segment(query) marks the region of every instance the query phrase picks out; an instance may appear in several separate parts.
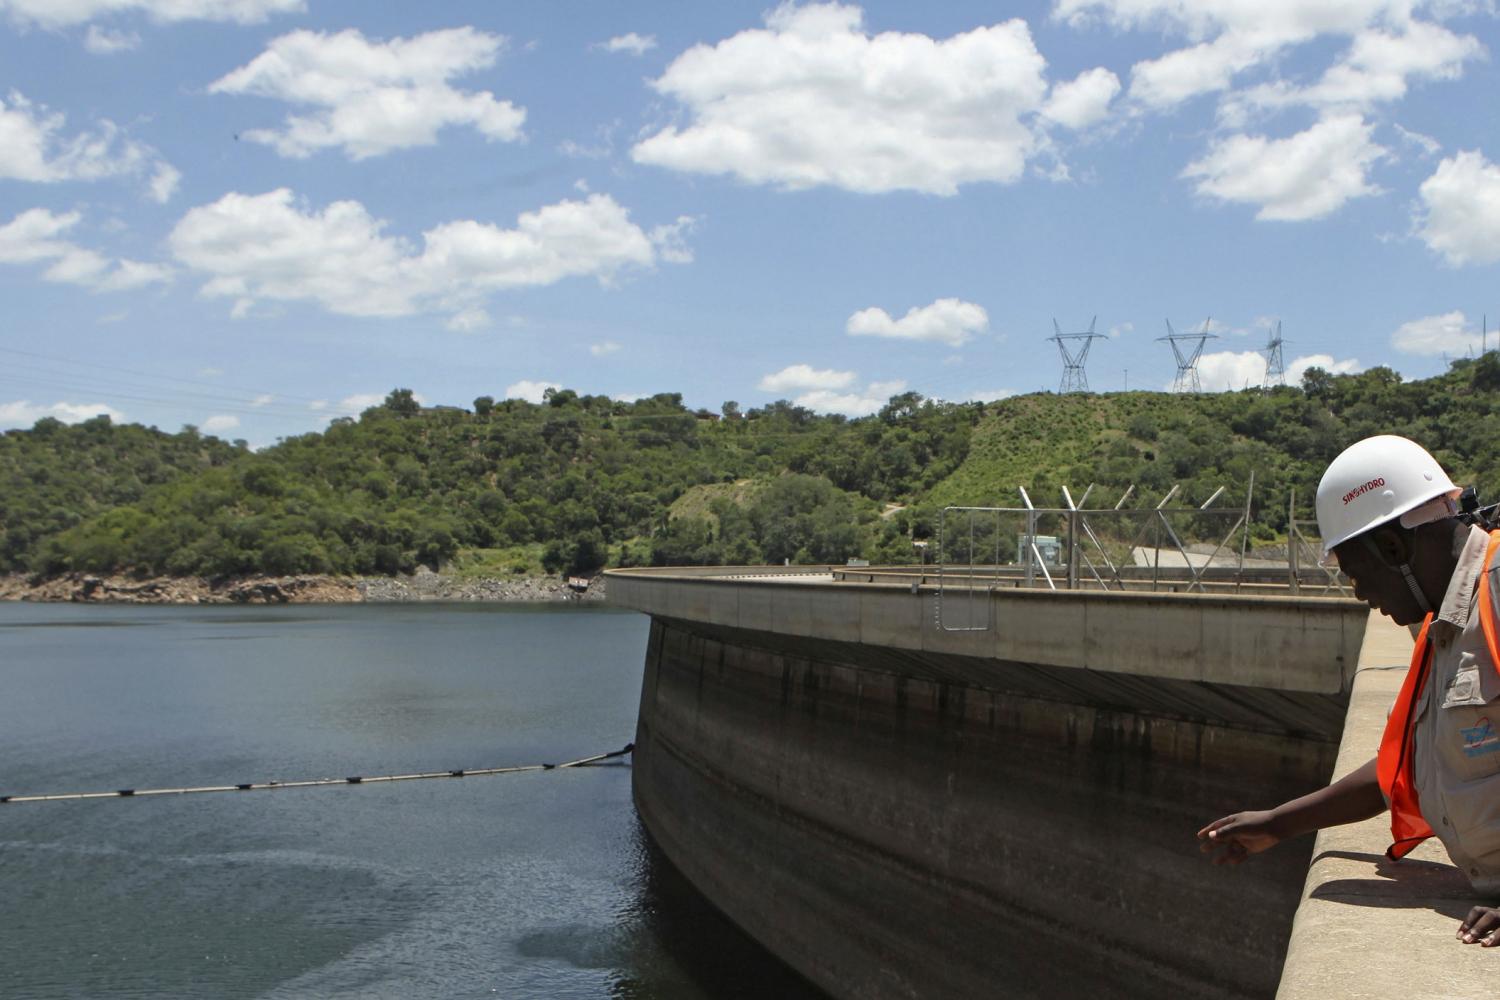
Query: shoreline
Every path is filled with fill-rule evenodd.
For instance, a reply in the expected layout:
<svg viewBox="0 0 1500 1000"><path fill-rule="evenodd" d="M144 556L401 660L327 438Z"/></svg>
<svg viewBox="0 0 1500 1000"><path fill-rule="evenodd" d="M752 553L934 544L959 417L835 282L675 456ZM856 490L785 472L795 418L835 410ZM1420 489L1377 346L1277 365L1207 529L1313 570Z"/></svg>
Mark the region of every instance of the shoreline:
<svg viewBox="0 0 1500 1000"><path fill-rule="evenodd" d="M313 575L233 577L213 580L201 577L164 577L138 578L125 575L68 574L36 581L24 574L0 574L0 602L219 605L239 604L398 603L426 601L475 602L603 601L606 587L602 576L595 578L586 591L577 593L558 577L457 578L422 568L415 574L390 577Z"/></svg>

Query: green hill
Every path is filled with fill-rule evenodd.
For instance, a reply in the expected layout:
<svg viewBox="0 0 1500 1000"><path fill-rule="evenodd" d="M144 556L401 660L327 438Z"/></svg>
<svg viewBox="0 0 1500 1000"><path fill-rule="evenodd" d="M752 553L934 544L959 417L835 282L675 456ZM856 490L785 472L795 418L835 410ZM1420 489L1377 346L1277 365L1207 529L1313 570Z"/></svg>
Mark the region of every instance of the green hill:
<svg viewBox="0 0 1500 1000"><path fill-rule="evenodd" d="M727 403L724 416L685 409L676 393L628 403L560 390L541 405L480 398L472 410L422 407L403 389L363 414L255 453L191 431L172 434L97 419L71 428L51 421L0 436L0 571L105 571L214 576L262 572L394 573L423 564L521 571L538 560L550 571L587 572L606 564L911 559L911 539L929 536L942 505L1018 506L1021 484L1038 506L1062 506L1061 489L1097 484L1089 506L1110 506L1131 483L1149 504L1179 483L1183 500L1197 504L1221 485L1229 488L1220 506L1240 505L1253 470L1257 529L1263 537L1285 530L1287 493L1295 488L1306 511L1323 467L1345 445L1371 433L1400 432L1425 443L1461 482L1474 482L1488 498L1500 491L1500 360L1493 354L1456 362L1440 377L1406 383L1385 367L1337 378L1313 368L1300 387L1191 396L1146 393L1030 395L984 405L933 402L907 392L866 419L819 416L785 401L744 412ZM905 508L880 517L891 502Z"/></svg>
<svg viewBox="0 0 1500 1000"><path fill-rule="evenodd" d="M226 465L249 454L243 445L232 445L189 429L174 435L136 425L116 426L104 415L69 427L52 418L43 418L31 430L0 433L0 572L29 568L39 544L104 512L139 502L150 490L187 475Z"/></svg>

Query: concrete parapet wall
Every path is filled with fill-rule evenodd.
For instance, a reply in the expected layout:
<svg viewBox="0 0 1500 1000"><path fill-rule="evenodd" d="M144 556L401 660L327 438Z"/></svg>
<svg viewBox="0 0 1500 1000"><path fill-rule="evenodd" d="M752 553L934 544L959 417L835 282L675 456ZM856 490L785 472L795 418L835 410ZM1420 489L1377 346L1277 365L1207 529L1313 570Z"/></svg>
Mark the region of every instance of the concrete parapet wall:
<svg viewBox="0 0 1500 1000"><path fill-rule="evenodd" d="M759 579L684 574L675 569L610 571L609 580L611 603L666 617L781 635L1075 669L1273 690L1343 695L1348 691L1366 623L1366 606L1351 599L1065 591L998 590L944 600L949 623L982 624L983 630L953 631L937 627L937 594L929 588L832 582L794 577Z"/></svg>
<svg viewBox="0 0 1500 1000"><path fill-rule="evenodd" d="M1369 1000L1446 1000L1493 995L1500 981L1500 951L1462 944L1453 937L1459 921L1475 903L1481 901L1434 838L1397 863L1383 857L1391 838L1387 814L1368 821L1324 830L1317 836L1277 996L1278 1000L1328 1000L1335 997L1360 997ZM1398 694L1412 650L1410 633L1373 614L1354 683L1335 778L1359 767L1376 754L1389 709Z"/></svg>

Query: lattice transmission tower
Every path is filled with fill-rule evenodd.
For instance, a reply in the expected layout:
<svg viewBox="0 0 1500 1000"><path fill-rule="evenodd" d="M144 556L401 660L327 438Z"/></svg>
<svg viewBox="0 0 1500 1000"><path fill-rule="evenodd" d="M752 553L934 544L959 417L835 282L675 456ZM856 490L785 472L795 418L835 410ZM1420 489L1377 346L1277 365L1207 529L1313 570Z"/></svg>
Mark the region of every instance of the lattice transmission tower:
<svg viewBox="0 0 1500 1000"><path fill-rule="evenodd" d="M1064 334L1054 317L1054 335L1045 339L1056 344L1063 361L1063 372L1059 390L1060 394L1090 391L1084 366L1094 340L1103 339L1105 335L1095 333L1096 315L1085 332Z"/></svg>
<svg viewBox="0 0 1500 1000"><path fill-rule="evenodd" d="M1169 334L1156 340L1170 343L1177 362L1177 372L1171 391L1178 393L1198 393L1202 391L1197 365L1207 339L1217 339L1217 335L1210 333L1211 318L1206 320L1201 330L1197 333L1179 334L1172 328L1169 318L1166 322ZM1192 345L1186 351L1182 345Z"/></svg>
<svg viewBox="0 0 1500 1000"><path fill-rule="evenodd" d="M1278 319L1273 331L1268 331L1268 342L1263 350L1266 366L1263 388L1269 388L1273 386L1284 386L1286 382L1283 352L1282 323Z"/></svg>

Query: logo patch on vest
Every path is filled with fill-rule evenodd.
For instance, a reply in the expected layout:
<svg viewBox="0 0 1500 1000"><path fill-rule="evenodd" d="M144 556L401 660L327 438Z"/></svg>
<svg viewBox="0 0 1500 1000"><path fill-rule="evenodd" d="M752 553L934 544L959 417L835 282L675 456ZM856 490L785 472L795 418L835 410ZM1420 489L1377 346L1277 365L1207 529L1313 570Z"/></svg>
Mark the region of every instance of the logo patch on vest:
<svg viewBox="0 0 1500 1000"><path fill-rule="evenodd" d="M1500 752L1500 737L1488 717L1479 720L1476 726L1459 730L1463 739L1463 751L1466 756L1472 758Z"/></svg>

